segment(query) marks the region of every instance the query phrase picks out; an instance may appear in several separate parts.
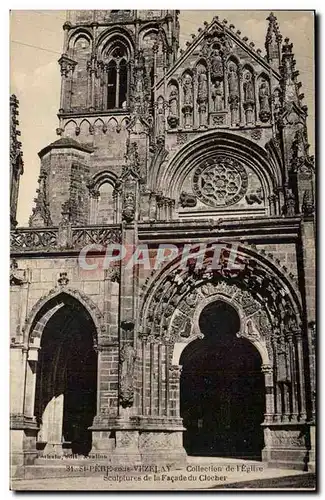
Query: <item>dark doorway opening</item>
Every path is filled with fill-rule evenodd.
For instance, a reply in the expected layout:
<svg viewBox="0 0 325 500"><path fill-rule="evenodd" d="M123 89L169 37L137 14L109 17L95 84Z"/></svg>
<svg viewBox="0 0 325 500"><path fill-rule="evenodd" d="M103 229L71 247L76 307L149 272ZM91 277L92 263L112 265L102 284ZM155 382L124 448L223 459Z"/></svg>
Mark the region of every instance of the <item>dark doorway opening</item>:
<svg viewBox="0 0 325 500"><path fill-rule="evenodd" d="M184 433L184 447L189 455L225 456L260 460L263 446L263 430L261 426L264 416L265 394L264 379L261 369L261 358L255 347L248 340L235 336L241 326L236 310L226 302L220 301L207 305L202 311L199 322L201 331L205 336L203 340L197 340L188 345L182 353L180 363L183 367L181 377L181 414L186 431Z"/></svg>
<svg viewBox="0 0 325 500"><path fill-rule="evenodd" d="M35 407L35 413L41 429L42 438L46 443L49 433L46 429L54 425L59 425L58 433L64 446L69 452L79 455L88 455L92 446L92 439L91 432L88 428L92 425L96 410L97 386L97 355L94 349L95 326L88 312L79 302L71 297L65 296L56 299L57 304L61 304L45 326L42 337L37 372ZM55 418L48 409L52 402L61 397L62 409L56 410ZM55 302L50 306L55 308Z"/></svg>

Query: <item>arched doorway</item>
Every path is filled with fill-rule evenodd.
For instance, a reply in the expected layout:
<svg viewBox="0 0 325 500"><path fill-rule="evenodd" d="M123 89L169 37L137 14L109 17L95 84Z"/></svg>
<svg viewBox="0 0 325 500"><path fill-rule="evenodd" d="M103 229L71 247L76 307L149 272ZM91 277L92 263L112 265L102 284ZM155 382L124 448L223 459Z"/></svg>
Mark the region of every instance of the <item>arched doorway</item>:
<svg viewBox="0 0 325 500"><path fill-rule="evenodd" d="M68 454L88 455L92 447L91 432L87 429L92 425L96 410L97 384L97 355L94 349L95 326L91 317L82 304L74 298L67 295L55 297L47 307L47 312L51 309L55 311L47 322L42 333L36 379L35 414L40 427L38 442L40 446L44 445L47 452L63 453L64 448Z"/></svg>
<svg viewBox="0 0 325 500"><path fill-rule="evenodd" d="M255 459L260 459L263 445L263 431L260 424L263 423L265 399L264 378L261 369L261 358L255 347L248 340L235 336L240 329L240 321L236 310L226 302L218 301L208 304L203 310L199 319L200 330L204 335L204 339L194 341L185 348L179 361L182 366L181 383L181 414L186 431L184 433L184 446L188 454L193 455L228 456Z"/></svg>

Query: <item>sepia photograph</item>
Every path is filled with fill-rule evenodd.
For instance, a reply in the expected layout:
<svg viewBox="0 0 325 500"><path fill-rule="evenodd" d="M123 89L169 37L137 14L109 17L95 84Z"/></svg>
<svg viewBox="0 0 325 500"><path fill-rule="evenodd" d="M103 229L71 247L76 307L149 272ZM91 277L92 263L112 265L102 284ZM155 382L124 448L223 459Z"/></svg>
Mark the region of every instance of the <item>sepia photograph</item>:
<svg viewBox="0 0 325 500"><path fill-rule="evenodd" d="M194 491L235 490L316 491L316 250L315 97L315 10L171 10L10 10L10 489L16 491Z"/></svg>

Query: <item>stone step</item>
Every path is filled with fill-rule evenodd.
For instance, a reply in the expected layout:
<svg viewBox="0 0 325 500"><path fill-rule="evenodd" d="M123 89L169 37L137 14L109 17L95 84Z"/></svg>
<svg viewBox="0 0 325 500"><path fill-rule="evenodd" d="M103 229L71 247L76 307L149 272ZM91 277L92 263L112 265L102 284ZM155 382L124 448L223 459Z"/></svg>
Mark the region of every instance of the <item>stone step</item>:
<svg viewBox="0 0 325 500"><path fill-rule="evenodd" d="M104 476L108 474L113 475L128 475L137 476L145 474L146 470L133 470L133 466L130 465L133 471L124 470L120 464L111 464L106 461L66 460L56 461L60 463L55 464L47 460L45 464L35 464L22 467L20 469L15 477L22 479L43 479L54 478L81 477Z"/></svg>
<svg viewBox="0 0 325 500"><path fill-rule="evenodd" d="M78 465L69 463L71 464L49 465L32 465L24 467L24 479L38 479L55 478L78 477L101 476L105 475L105 467L108 464L97 464L86 464Z"/></svg>
<svg viewBox="0 0 325 500"><path fill-rule="evenodd" d="M35 465L43 465L47 466L60 465L72 465L79 466L99 463L102 464L108 464L112 463L112 459L113 458L109 457L108 458L96 459L73 459L61 458L63 459L56 458L58 459L39 458L35 459L34 464Z"/></svg>

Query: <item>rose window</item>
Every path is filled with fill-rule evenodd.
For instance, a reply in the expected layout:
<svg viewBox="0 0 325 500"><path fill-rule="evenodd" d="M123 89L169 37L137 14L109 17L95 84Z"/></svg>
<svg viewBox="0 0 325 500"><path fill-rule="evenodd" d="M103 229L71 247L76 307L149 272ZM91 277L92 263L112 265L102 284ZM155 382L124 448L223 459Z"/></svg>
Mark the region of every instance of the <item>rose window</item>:
<svg viewBox="0 0 325 500"><path fill-rule="evenodd" d="M236 160L226 157L216 156L205 161L196 168L193 178L193 188L194 192L199 199L205 203L215 207L231 205L236 203L246 194L248 183L248 177L245 168Z"/></svg>

